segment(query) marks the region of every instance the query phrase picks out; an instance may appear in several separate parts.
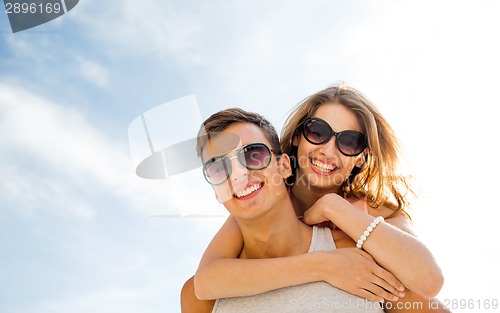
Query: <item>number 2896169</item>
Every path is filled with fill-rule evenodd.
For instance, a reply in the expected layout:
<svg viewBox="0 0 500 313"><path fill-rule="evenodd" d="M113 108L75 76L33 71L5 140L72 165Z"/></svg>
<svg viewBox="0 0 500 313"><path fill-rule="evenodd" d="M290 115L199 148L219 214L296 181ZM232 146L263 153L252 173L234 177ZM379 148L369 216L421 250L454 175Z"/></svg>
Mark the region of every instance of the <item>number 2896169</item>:
<svg viewBox="0 0 500 313"><path fill-rule="evenodd" d="M10 3L5 3L6 13L9 14L57 14L61 12L62 8L60 3L52 3L48 2L44 3L34 3L30 2L16 3Z"/></svg>

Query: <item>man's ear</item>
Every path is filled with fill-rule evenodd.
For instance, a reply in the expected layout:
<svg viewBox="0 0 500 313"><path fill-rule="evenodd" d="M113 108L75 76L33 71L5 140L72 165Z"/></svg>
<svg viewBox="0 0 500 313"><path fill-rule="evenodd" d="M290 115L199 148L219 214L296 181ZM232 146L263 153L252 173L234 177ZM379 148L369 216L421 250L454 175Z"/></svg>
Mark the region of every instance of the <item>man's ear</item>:
<svg viewBox="0 0 500 313"><path fill-rule="evenodd" d="M283 153L280 157L279 162L281 173L284 179L285 179L291 176L292 174L292 170L290 162L290 158L287 154Z"/></svg>

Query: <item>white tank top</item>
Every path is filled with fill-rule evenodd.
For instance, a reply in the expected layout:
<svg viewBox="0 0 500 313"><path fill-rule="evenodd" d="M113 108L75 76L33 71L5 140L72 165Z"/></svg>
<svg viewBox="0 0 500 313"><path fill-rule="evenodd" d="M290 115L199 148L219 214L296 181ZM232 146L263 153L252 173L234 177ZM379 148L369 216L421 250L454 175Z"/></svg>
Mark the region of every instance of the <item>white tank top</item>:
<svg viewBox="0 0 500 313"><path fill-rule="evenodd" d="M305 284L278 289L252 296L218 299L215 304L212 313L249 313L304 312L325 313L329 312L346 313L350 312L363 313L384 313L381 304L358 297L332 286L325 282L313 282ZM336 249L335 244L330 229L316 226L314 225L312 238L309 252L322 251L331 251Z"/></svg>

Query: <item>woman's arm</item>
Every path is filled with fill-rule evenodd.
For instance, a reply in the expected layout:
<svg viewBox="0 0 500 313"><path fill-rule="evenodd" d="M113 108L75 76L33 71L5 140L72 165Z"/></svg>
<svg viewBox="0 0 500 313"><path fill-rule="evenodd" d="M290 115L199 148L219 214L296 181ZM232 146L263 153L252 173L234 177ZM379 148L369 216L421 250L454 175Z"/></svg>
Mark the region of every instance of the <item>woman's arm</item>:
<svg viewBox="0 0 500 313"><path fill-rule="evenodd" d="M417 294L408 289L406 296L394 302L388 302L384 303L384 311L387 313L452 313L446 306L436 298L428 299Z"/></svg>
<svg viewBox="0 0 500 313"><path fill-rule="evenodd" d="M329 252L316 252L281 258L263 259L237 259L242 249L243 243L239 228L233 217L229 218L213 239L204 254L194 280L196 296L203 300L229 297L253 295L280 288L316 281L325 281L339 288L364 298L374 301L378 301L394 299L394 295L399 295L403 286L393 275L381 267L364 251L357 249L340 249Z"/></svg>
<svg viewBox="0 0 500 313"><path fill-rule="evenodd" d="M363 250L367 251L375 260L381 266L393 274L409 289L427 298L435 296L441 289L444 279L440 269L431 253L425 245L412 234L411 226L403 216L398 216L380 224L371 233L363 245ZM318 200L304 215L304 221L309 224L315 224L325 221L330 220L356 242L366 229L369 224L373 221L374 217L356 208L347 201L336 194L327 194Z"/></svg>

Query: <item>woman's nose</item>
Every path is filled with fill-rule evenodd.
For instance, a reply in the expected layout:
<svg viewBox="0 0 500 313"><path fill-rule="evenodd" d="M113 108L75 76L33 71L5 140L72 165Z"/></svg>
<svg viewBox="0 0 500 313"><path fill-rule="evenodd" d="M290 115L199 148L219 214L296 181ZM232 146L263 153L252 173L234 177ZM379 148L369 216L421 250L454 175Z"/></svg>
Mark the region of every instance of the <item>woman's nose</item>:
<svg viewBox="0 0 500 313"><path fill-rule="evenodd" d="M319 150L326 156L330 156L337 155L338 151L339 153L336 143L336 137L334 136L332 136L329 141L321 145L321 146Z"/></svg>

